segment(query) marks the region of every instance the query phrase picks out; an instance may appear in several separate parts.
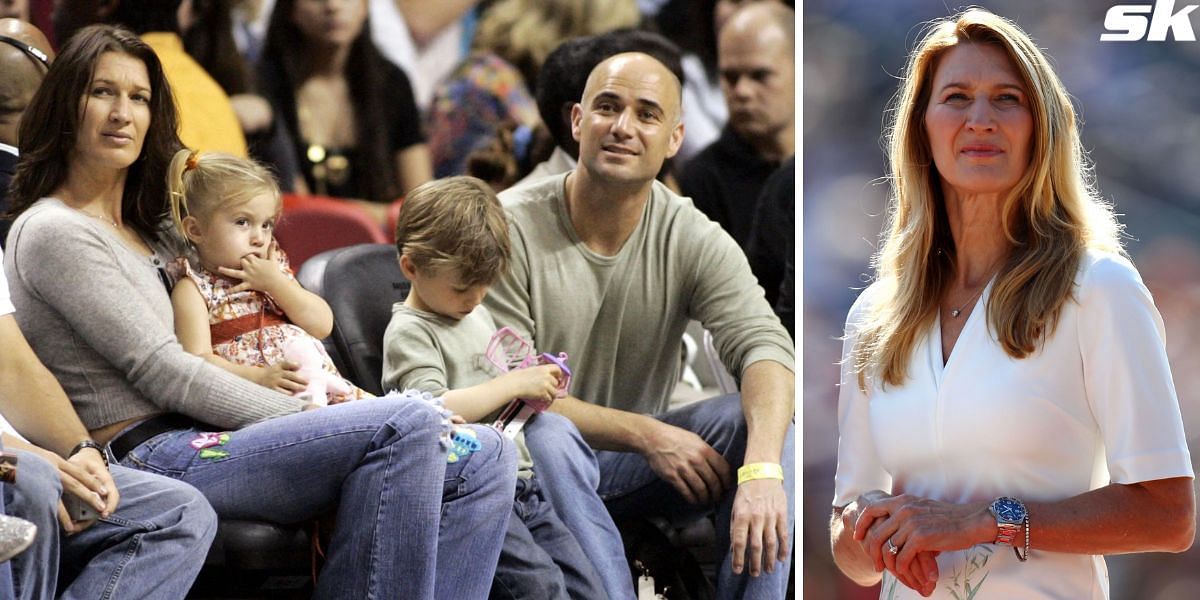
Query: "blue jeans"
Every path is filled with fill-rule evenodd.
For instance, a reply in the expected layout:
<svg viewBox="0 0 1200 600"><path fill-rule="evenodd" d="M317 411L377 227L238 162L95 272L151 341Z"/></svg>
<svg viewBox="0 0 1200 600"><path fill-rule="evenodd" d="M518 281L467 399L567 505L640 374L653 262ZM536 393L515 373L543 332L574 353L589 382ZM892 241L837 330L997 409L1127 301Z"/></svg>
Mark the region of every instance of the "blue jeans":
<svg viewBox="0 0 1200 600"><path fill-rule="evenodd" d="M575 537L586 556L590 557L610 600L631 600L636 597L620 534L603 501L596 492L600 484L600 471L595 454L568 418L544 411L525 425L526 444L533 458L534 468L546 498Z"/></svg>
<svg viewBox="0 0 1200 600"><path fill-rule="evenodd" d="M202 436L196 429L174 430L149 439L124 457L123 464L181 479L201 490L221 517L289 523L301 522L337 506L337 522L314 598L484 598L488 593L511 509L516 453L496 430L474 426L480 449L447 465L447 453L439 441L443 417L428 403L395 396L346 403L275 418L229 433L225 443L198 450L189 444Z"/></svg>
<svg viewBox="0 0 1200 600"><path fill-rule="evenodd" d="M528 479L518 479L516 497L492 587L491 599L520 600L535 598L549 600L570 598L574 600L601 600L607 597L594 567L574 536L557 515L553 506L546 500L536 477Z"/></svg>
<svg viewBox="0 0 1200 600"><path fill-rule="evenodd" d="M118 508L110 517L101 519L85 530L72 536L64 536L56 515L62 490L57 468L37 455L10 449L20 455L17 484L3 486L7 513L32 521L39 529L32 545L11 561L16 597L25 599L74 598L106 598L181 599L186 595L203 563L216 529L216 515L200 493L184 483L114 465L110 471L121 497Z"/></svg>
<svg viewBox="0 0 1200 600"><path fill-rule="evenodd" d="M533 442L527 437L538 470L548 491L556 491L559 480L597 480L596 489L613 517L620 518L643 516L661 516L676 524L705 517L716 507L717 549L728 549L731 514L736 488L729 489L716 506L700 506L687 503L672 486L659 478L641 454L624 452L596 451L594 461L585 460L572 453L553 454L553 448L541 448L541 454L534 450ZM746 446L746 425L739 395L734 394L701 401L657 416L659 420L696 433L725 458L734 471L741 466ZM771 600L785 598L789 575L790 561L775 565L774 573L751 577L747 568L740 577L732 574L731 555L727 550L717 573L717 597L723 600L736 598ZM794 425L789 428L782 454L785 481L783 485L788 497L789 542L794 541ZM551 498L556 506L567 506L569 502L560 503L556 496ZM628 568L622 563L625 576L629 582ZM615 564L605 568L616 569Z"/></svg>

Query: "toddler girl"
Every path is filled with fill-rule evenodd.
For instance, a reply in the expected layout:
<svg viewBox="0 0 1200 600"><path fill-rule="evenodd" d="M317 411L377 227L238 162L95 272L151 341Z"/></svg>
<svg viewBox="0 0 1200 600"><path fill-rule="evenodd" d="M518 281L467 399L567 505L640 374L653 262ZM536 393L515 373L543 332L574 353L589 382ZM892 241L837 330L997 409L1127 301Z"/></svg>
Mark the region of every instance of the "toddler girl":
<svg viewBox="0 0 1200 600"><path fill-rule="evenodd" d="M272 174L254 161L220 153L199 153L184 149L174 155L167 174L173 223L195 250L193 257L179 257L172 266L172 275L177 281L172 294L176 333L184 349L255 383L289 394L308 394L314 402L325 403L318 382L333 391L328 400L334 403L370 395L342 380L318 340L331 333L333 322L332 311L323 299L299 286L289 268L286 256L274 241L273 231L281 210L280 192ZM322 369L301 375L295 354L309 355L318 354Z"/></svg>

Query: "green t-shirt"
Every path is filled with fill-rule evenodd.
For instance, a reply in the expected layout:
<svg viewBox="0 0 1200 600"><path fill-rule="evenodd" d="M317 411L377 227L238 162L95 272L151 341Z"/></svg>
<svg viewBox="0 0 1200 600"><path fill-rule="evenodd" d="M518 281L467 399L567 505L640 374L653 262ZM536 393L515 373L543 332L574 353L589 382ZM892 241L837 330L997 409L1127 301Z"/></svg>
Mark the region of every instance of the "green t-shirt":
<svg viewBox="0 0 1200 600"><path fill-rule="evenodd" d="M439 396L450 390L468 388L488 381L503 373L487 360L485 353L489 340L497 329L488 310L482 304L460 321L432 313L418 310L399 302L394 305L392 317L385 331L382 385L384 390L418 389ZM523 431L514 440L518 449L518 476L529 477L532 473L532 459L525 444ZM485 422L490 423L496 415L488 416Z"/></svg>
<svg viewBox="0 0 1200 600"><path fill-rule="evenodd" d="M565 175L559 175L499 194L508 213L513 250L510 270L492 287L484 302L499 325L513 328L538 348L569 354L573 376L571 394L590 403L645 414L664 413L680 373L680 340L689 321L694 318L713 333L716 349L729 372L739 375L753 362L771 359L794 371L794 343L771 309L741 249L727 233L690 203L655 181L638 225L615 257L594 253L579 239L565 207Z"/></svg>

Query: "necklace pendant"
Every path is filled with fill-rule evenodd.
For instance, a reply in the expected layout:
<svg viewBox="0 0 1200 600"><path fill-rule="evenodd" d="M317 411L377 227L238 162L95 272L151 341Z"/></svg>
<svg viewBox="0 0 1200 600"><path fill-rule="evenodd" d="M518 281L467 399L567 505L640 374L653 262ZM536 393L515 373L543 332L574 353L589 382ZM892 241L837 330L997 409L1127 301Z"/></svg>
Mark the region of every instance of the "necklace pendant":
<svg viewBox="0 0 1200 600"><path fill-rule="evenodd" d="M958 309L952 309L950 312L952 318L957 318L961 313L962 312Z"/></svg>

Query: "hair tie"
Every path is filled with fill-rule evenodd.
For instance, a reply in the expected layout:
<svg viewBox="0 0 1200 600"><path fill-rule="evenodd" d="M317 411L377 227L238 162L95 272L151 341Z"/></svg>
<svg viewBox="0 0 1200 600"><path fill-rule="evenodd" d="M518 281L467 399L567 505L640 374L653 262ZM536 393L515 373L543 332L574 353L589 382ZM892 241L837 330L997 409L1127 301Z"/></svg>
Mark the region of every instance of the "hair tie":
<svg viewBox="0 0 1200 600"><path fill-rule="evenodd" d="M184 172L196 169L198 165L199 152L194 150L190 152L190 153L187 159L186 159Z"/></svg>

